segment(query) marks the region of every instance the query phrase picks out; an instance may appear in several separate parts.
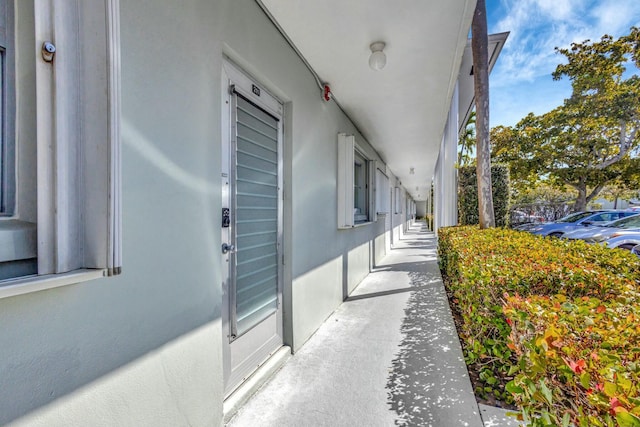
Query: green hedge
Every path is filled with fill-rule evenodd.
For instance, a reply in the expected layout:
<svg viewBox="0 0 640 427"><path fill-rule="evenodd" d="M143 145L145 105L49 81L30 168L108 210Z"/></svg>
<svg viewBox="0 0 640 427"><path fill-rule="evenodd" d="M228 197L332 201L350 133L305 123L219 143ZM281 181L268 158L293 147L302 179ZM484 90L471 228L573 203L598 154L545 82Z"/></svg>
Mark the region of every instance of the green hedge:
<svg viewBox="0 0 640 427"><path fill-rule="evenodd" d="M439 231L439 248L440 264L445 282L462 319L459 331L467 363L479 367L484 386L479 392L490 393L509 402L516 402L523 410L523 417L531 426L564 425L567 421L578 426L616 425L613 420L620 417L619 426L632 419L640 409L636 386L640 361L635 365L640 347L638 327L628 327L640 319L636 289L640 283L640 267L637 258L626 251L605 249L601 246L540 237L508 229L481 230L469 226L444 228ZM608 368L585 359L583 353L602 343L607 343L594 354L599 363L605 363Z"/></svg>
<svg viewBox="0 0 640 427"><path fill-rule="evenodd" d="M459 224L464 225L474 225L479 224L477 192L476 166L465 166L458 169L458 208ZM492 165L492 191L495 217L497 226L502 227L508 225L509 215L510 186L509 171L508 166L502 165Z"/></svg>
<svg viewBox="0 0 640 427"><path fill-rule="evenodd" d="M516 377L505 386L522 408L522 419L530 426L561 426L573 425L583 427L608 426L640 426L640 298L636 289L630 288L621 292L616 298L609 300L588 297L568 298L564 295L523 297L507 296L504 312L512 328L510 344L519 358Z"/></svg>

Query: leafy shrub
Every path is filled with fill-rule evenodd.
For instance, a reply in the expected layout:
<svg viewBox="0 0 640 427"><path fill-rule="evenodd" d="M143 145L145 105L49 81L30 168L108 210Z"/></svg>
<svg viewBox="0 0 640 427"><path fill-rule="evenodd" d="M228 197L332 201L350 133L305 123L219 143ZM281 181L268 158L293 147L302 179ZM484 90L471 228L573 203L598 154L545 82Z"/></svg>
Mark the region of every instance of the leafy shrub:
<svg viewBox="0 0 640 427"><path fill-rule="evenodd" d="M440 266L449 292L462 319L459 331L467 363L480 368L480 378L486 384L480 392L494 395L510 403L514 401L511 391L505 390L505 386L520 369L521 364L526 364L527 353L510 339L512 332L503 311L505 295L534 296L546 297L559 294L571 299L580 298L592 299L613 304L620 295L637 285L640 275L637 259L625 251L614 251L601 247L555 239L548 239L508 229L492 229L482 230L468 226L439 229L439 246ZM527 403L518 396L518 403ZM521 345L529 341L524 338Z"/></svg>
<svg viewBox="0 0 640 427"><path fill-rule="evenodd" d="M476 166L466 166L458 168L458 201L459 223L463 225L474 225L479 224L476 169ZM508 225L509 215L510 187L509 168L505 165L492 165L491 169L492 181L492 192L496 225L500 227Z"/></svg>
<svg viewBox="0 0 640 427"><path fill-rule="evenodd" d="M505 313L512 327L510 346L519 357L518 372L514 380L506 385L506 389L514 394L516 402L522 407L523 418L527 425L540 426L567 426L571 424L582 427L609 426L640 426L640 294L631 286L614 299L607 301L586 297L570 299L561 294L549 297L534 296L527 298L516 296L506 296Z"/></svg>

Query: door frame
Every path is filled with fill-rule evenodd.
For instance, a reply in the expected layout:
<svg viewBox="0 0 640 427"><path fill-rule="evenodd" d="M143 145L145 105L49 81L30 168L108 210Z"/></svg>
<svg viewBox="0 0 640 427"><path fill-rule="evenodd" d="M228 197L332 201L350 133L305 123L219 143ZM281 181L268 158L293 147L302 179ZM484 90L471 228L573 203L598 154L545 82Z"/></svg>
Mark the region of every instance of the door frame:
<svg viewBox="0 0 640 427"><path fill-rule="evenodd" d="M235 92L278 120L278 169L277 262L277 309L275 313L250 328L241 335L237 336L232 333L232 317L234 313L232 306L235 302L235 296L230 291L235 272L235 256L231 253L222 256L222 330L224 392L226 398L234 391L274 353L284 344L283 292L284 288L284 238L284 192L284 106L280 101L249 75L225 57L223 61L222 80L222 123L221 160L222 164L221 175L221 199L223 208L232 204L232 221L226 232L221 231L221 243L229 242L235 243L236 236L234 216L236 211L235 182L236 143L235 139L236 113L233 100ZM239 373L234 371L232 349L233 344L242 349L254 349L254 353L249 353ZM252 334L260 334L262 329L266 329L275 322L275 334L261 344L251 342Z"/></svg>

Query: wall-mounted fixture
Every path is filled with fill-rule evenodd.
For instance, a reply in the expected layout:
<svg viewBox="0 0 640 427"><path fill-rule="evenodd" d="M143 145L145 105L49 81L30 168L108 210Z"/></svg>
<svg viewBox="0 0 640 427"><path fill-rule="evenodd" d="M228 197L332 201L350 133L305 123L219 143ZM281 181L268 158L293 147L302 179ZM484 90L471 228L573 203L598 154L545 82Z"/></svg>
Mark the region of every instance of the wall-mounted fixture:
<svg viewBox="0 0 640 427"><path fill-rule="evenodd" d="M410 171L408 172L412 175L415 174L415 170L414 167L410 167Z"/></svg>
<svg viewBox="0 0 640 427"><path fill-rule="evenodd" d="M369 64L370 68L376 71L380 71L385 67L387 59L385 54L383 51L385 44L384 42L375 42L370 45L371 53L369 60Z"/></svg>
<svg viewBox="0 0 640 427"><path fill-rule="evenodd" d="M328 102L331 98L331 94L332 95L329 83L323 83L323 93L322 97L324 101Z"/></svg>

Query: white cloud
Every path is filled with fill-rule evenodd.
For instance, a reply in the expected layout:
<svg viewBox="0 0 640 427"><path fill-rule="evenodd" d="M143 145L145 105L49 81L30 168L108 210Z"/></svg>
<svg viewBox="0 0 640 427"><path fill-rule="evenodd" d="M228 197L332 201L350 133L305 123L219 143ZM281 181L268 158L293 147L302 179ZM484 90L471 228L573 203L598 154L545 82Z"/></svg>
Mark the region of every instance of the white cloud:
<svg viewBox="0 0 640 427"><path fill-rule="evenodd" d="M631 26L640 26L640 3L636 0L607 0L601 2L592 9L591 15L595 21L595 30L598 34L594 36L594 40L605 34L609 34L615 36L619 36L627 32Z"/></svg>
<svg viewBox="0 0 640 427"><path fill-rule="evenodd" d="M572 42L582 42L588 39L593 41L598 40L606 33L616 37L626 34L631 26L640 26L640 0L489 0L487 12L494 22L489 21L489 31L493 33L509 31L510 35L491 76L492 106L492 126L500 124L513 124L530 112L540 114L562 104L564 98L570 95L570 83L565 79L561 82L552 82L551 74L564 57L555 53L554 47L569 47Z"/></svg>
<svg viewBox="0 0 640 427"><path fill-rule="evenodd" d="M604 33L618 36L624 34L633 25L640 25L640 0L501 0L500 5L505 14L489 28L491 32L511 31L509 37L494 71L495 76L493 80L499 86L507 86L519 82L529 82L537 77L550 75L563 58L555 53L554 47L568 47L573 42L581 42L587 39L598 40Z"/></svg>

